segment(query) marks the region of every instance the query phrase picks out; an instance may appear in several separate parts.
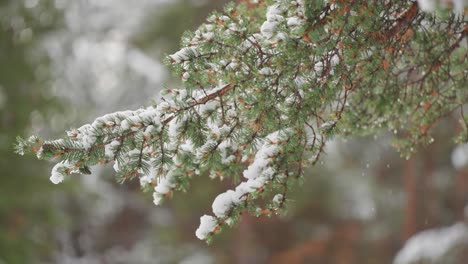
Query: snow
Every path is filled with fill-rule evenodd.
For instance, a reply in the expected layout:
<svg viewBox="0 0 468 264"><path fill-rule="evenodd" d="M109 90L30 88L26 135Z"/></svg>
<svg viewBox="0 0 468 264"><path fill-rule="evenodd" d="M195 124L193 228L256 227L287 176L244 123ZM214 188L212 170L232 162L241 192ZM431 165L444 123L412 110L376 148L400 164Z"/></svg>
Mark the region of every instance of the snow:
<svg viewBox="0 0 468 264"><path fill-rule="evenodd" d="M444 1L438 0L417 0L419 8L423 11L426 12L434 12L437 8L442 6L443 7L447 6L447 3L452 3L454 7L454 11L458 13L463 13L464 7L466 3L466 1L462 0Z"/></svg>
<svg viewBox="0 0 468 264"><path fill-rule="evenodd" d="M297 17L291 17L287 19L287 24L289 27L293 27L300 26L303 22L302 20Z"/></svg>
<svg viewBox="0 0 468 264"><path fill-rule="evenodd" d="M169 126L168 133L169 137L172 138L177 138L179 134L180 128L182 127L183 121L176 117L171 120L168 125Z"/></svg>
<svg viewBox="0 0 468 264"><path fill-rule="evenodd" d="M194 148L194 144L193 143L190 139L185 141L180 145L180 149L185 152L189 153L193 153L195 152Z"/></svg>
<svg viewBox="0 0 468 264"><path fill-rule="evenodd" d="M65 170L74 168L74 166L70 164L66 161L63 161L58 163L53 167L52 172L50 177L50 181L55 184L59 184L60 183L64 180ZM70 172L76 172L76 170L74 170Z"/></svg>
<svg viewBox="0 0 468 264"><path fill-rule="evenodd" d="M276 194L273 198L272 200L275 205L280 205L284 198L285 197L281 194Z"/></svg>
<svg viewBox="0 0 468 264"><path fill-rule="evenodd" d="M119 172L120 170L120 166L118 160L116 160L113 165L113 168L115 172Z"/></svg>
<svg viewBox="0 0 468 264"><path fill-rule="evenodd" d="M225 217L233 207L234 206L240 203L240 201L238 193L232 190L229 190L225 192L218 195L215 199L212 205L212 209L214 214L218 217Z"/></svg>
<svg viewBox="0 0 468 264"><path fill-rule="evenodd" d="M427 12L431 12L435 10L437 2L437 0L418 0L418 5L421 10Z"/></svg>
<svg viewBox="0 0 468 264"><path fill-rule="evenodd" d="M95 129L92 125L87 124L79 128L78 131L79 132L76 138L80 141L83 146L83 148L88 149L94 144L96 140Z"/></svg>
<svg viewBox="0 0 468 264"><path fill-rule="evenodd" d="M337 65L340 61L340 59L338 55L337 54L333 54L333 55L330 60L330 63L332 67Z"/></svg>
<svg viewBox="0 0 468 264"><path fill-rule="evenodd" d="M261 175L266 168L272 160L273 157L278 154L278 146L273 143L280 140L279 135L279 130L267 136L267 141L257 152L255 156L254 162L244 171L243 176L248 179L254 179Z"/></svg>
<svg viewBox="0 0 468 264"><path fill-rule="evenodd" d="M206 32L208 33L203 33L202 35L205 40L210 41L214 38L214 33L212 32Z"/></svg>
<svg viewBox="0 0 468 264"><path fill-rule="evenodd" d="M272 69L268 67L266 67L262 68L259 72L259 74L264 75L264 76L271 75L273 74L273 70Z"/></svg>
<svg viewBox="0 0 468 264"><path fill-rule="evenodd" d="M280 5L279 4L275 4L268 7L266 16L266 20L262 25L260 29L261 34L267 38L271 38L276 31L276 29L279 24L284 18L282 15L283 11L284 10L280 9Z"/></svg>
<svg viewBox="0 0 468 264"><path fill-rule="evenodd" d="M467 166L468 164L468 144L461 144L463 145L458 145L453 151L451 156L453 167L454 165L455 169L459 170Z"/></svg>
<svg viewBox="0 0 468 264"><path fill-rule="evenodd" d="M221 157L221 163L224 164L230 164L230 163L235 161L236 160L236 156L232 154L233 152L237 150L238 149L229 142L225 140L219 144L218 149L220 153Z"/></svg>
<svg viewBox="0 0 468 264"><path fill-rule="evenodd" d="M213 213L219 218L227 217L231 210L236 206L247 199L247 195L256 191L263 187L267 182L271 180L273 176L276 172L274 168L269 166L273 159L273 157L279 153L279 142L283 141L287 138L287 134L291 132L290 128L285 130L277 131L268 135L265 139L264 144L260 146L251 165L245 170L243 174L247 181L242 182L233 190L229 190L218 195L215 199L212 205ZM279 201L283 196L274 196ZM200 236L197 235L201 240Z"/></svg>
<svg viewBox="0 0 468 264"><path fill-rule="evenodd" d="M238 192L239 193L241 197L245 197L245 195L251 193L255 191L266 183L268 179L265 177L256 177L258 178L247 180L249 181L243 182L236 187L236 192Z"/></svg>
<svg viewBox="0 0 468 264"><path fill-rule="evenodd" d="M217 221L215 217L207 215L203 215L200 219L200 225L195 234L200 240L205 240L210 233L214 231L218 224L217 225Z"/></svg>
<svg viewBox="0 0 468 264"><path fill-rule="evenodd" d="M200 105L196 107L198 113L203 116L213 111L219 106L219 102L214 100L212 100L204 104L200 104Z"/></svg>
<svg viewBox="0 0 468 264"><path fill-rule="evenodd" d="M152 166L151 166L148 173L140 177L140 186L145 186L149 184L152 184L157 178L157 174L156 169Z"/></svg>
<svg viewBox="0 0 468 264"><path fill-rule="evenodd" d="M154 190L153 196L153 200L154 204L159 205L163 199L164 198L169 194L176 185L174 181L174 175L172 171L170 171L163 177L158 179L158 181L157 185Z"/></svg>
<svg viewBox="0 0 468 264"><path fill-rule="evenodd" d="M268 7L266 17L268 22L269 21L280 21L283 19L282 12L283 14L283 10L281 9L279 4L275 4Z"/></svg>
<svg viewBox="0 0 468 264"><path fill-rule="evenodd" d="M182 74L182 78L180 78L184 81L187 81L189 79L190 75L190 73L189 72L185 72Z"/></svg>
<svg viewBox="0 0 468 264"><path fill-rule="evenodd" d="M117 133L120 125L121 131L125 131L131 128L135 131L138 130L138 127L131 127L130 124L137 123L142 123L150 117L158 114L154 108L150 107L146 109L139 109L135 111L121 111L109 114L96 118L92 124L86 124L77 129L74 129L67 132L68 137L80 144L83 149L90 149L95 143L98 135L96 131L100 131L104 127L108 128ZM110 154L110 146L106 149L106 154ZM62 144L63 142L54 141L59 144Z"/></svg>
<svg viewBox="0 0 468 264"><path fill-rule="evenodd" d="M430 263L442 263L444 257L450 250L463 245L468 246L468 228L466 224L462 223L458 223L448 227L423 231L415 235L409 239L398 253L394 261L394 264L427 263L424 261L430 261Z"/></svg>
<svg viewBox="0 0 468 264"><path fill-rule="evenodd" d="M174 174L170 173L164 177L161 179L160 179L158 184L155 188L155 192L162 194L166 194L171 191L171 187L172 189L175 185L172 181L173 175Z"/></svg>
<svg viewBox="0 0 468 264"><path fill-rule="evenodd" d="M176 63L180 63L180 62L188 60L192 56L198 56L199 54L198 50L196 48L192 47L185 47L173 54L168 56Z"/></svg>
<svg viewBox="0 0 468 264"><path fill-rule="evenodd" d="M327 64L326 61L329 61L330 67L331 65L329 74L333 74L335 66L339 64L340 60L339 56L335 53L333 52L329 52L328 54L324 55L325 64L323 60L317 60L317 61L314 66L314 69L317 74L321 76L322 72Z"/></svg>
<svg viewBox="0 0 468 264"><path fill-rule="evenodd" d="M279 23L277 22L265 21L262 25L260 29L261 34L268 38L271 38L276 30L276 26L277 27Z"/></svg>
<svg viewBox="0 0 468 264"><path fill-rule="evenodd" d="M121 144L120 141L117 140L113 140L112 142L106 145L105 144L104 150L105 148L105 156L112 159L113 157L114 159L114 153L118 146Z"/></svg>
<svg viewBox="0 0 468 264"><path fill-rule="evenodd" d="M153 125L149 125L148 128L147 126L143 134L145 137L150 137L153 130L154 130L154 126Z"/></svg>

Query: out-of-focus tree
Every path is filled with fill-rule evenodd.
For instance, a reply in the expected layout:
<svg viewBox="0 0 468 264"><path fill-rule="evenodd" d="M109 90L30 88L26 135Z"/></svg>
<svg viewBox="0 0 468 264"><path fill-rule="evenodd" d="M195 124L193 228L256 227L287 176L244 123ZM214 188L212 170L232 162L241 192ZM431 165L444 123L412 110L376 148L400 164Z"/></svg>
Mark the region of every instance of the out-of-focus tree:
<svg viewBox="0 0 468 264"><path fill-rule="evenodd" d="M31 121L37 124L48 118L55 111L61 110L60 105L56 99L48 93L48 63L44 56L34 50L42 35L52 30L57 20L60 20L60 13L54 8L53 1L30 1L25 4L21 1L1 1L0 6L0 156L1 179L0 190L0 263L31 263L45 259L50 255L52 247L51 238L55 220L57 216L49 201L59 190L51 188L40 179L47 167L29 158L25 167L23 161L11 155L12 145L17 133L24 133L32 130ZM34 129L40 129L41 124Z"/></svg>
<svg viewBox="0 0 468 264"><path fill-rule="evenodd" d="M145 26L132 37L132 41L135 45L152 54L156 53L158 55L172 54L179 49L180 37L186 31L196 29L197 26L202 23L208 14L214 10L220 10L229 1L223 0L195 1L190 0L182 0L173 2L161 9L155 10L148 14L144 22Z"/></svg>

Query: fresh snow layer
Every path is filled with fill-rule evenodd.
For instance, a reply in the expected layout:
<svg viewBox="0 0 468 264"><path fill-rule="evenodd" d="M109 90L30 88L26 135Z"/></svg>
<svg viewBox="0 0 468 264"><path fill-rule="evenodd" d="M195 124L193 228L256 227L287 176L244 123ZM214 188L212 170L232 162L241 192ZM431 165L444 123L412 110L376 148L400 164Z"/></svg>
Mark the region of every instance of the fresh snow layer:
<svg viewBox="0 0 468 264"><path fill-rule="evenodd" d="M461 144L463 145L458 145L453 151L451 157L453 166L458 170L459 170L468 165L468 144Z"/></svg>
<svg viewBox="0 0 468 264"><path fill-rule="evenodd" d="M210 233L214 231L217 225L217 221L215 217L207 215L203 215L200 219L200 225L199 227L196 231L196 236L201 240L205 240Z"/></svg>
<svg viewBox="0 0 468 264"><path fill-rule="evenodd" d="M51 182L55 184L61 183L64 180L65 170L70 169L74 169L74 166L65 161L63 161L58 163L53 167L52 172L50 178ZM75 170L71 172L76 172Z"/></svg>
<svg viewBox="0 0 468 264"><path fill-rule="evenodd" d="M398 253L393 263L395 264L427 263L424 261L429 261L431 263L442 263L443 259L442 258L451 250L459 246L468 246L468 228L466 224L462 223L457 223L455 225L438 229L427 230L419 233L410 238L405 244L403 248Z"/></svg>

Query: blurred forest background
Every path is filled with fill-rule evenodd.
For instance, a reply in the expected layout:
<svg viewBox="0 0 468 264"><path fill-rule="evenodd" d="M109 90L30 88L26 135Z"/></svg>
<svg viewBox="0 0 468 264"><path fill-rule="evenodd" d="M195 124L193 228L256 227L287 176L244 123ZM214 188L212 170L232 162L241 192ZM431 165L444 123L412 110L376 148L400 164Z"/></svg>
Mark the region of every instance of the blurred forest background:
<svg viewBox="0 0 468 264"><path fill-rule="evenodd" d="M468 146L454 146L452 136L459 128L455 117L446 117L436 131L434 143L407 160L403 160L391 147L392 133L385 133L373 138L338 139L330 143L321 165L312 169L293 195L287 214L270 218L244 217L238 226L225 232L208 246L193 235L202 214L210 211L211 202L221 190L206 177L193 180L190 194L178 194L161 207L155 207L149 194L141 194L138 183L120 185L115 182L111 168L94 168L92 175L77 176L56 187L48 180L51 165L31 157L19 157L12 152L16 135L30 135L33 131L50 138L60 137L65 130L90 122L97 116L113 111L139 108L157 98L161 88L181 84L167 72L161 62L165 55L177 51L180 37L184 30L194 30L212 10L220 10L225 0L0 0L0 264L33 263L314 263L391 263L409 238L424 230L442 230L457 226L458 241L440 263L468 263L468 221ZM444 240L435 239L435 247L443 246Z"/></svg>

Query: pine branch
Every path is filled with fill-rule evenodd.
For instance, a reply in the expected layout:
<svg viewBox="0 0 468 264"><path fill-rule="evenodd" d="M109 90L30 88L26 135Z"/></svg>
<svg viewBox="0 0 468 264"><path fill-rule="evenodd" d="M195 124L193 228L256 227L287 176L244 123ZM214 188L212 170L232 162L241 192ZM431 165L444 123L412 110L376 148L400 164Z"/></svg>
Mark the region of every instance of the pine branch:
<svg viewBox="0 0 468 264"><path fill-rule="evenodd" d="M153 191L154 204L159 204L179 190L186 191L193 176L206 176L231 180L242 179L236 187L217 196L212 204L214 216L204 215L196 232L198 238L209 241L225 227L235 225L243 211L259 216L279 213L283 209L290 186L319 161L327 142L336 136L376 134L384 130L399 131L395 144L404 156L410 155L418 144L430 144L430 132L442 117L451 114L468 102L465 86L467 81L466 22L461 14L444 17L420 13L416 2L400 1L369 2L359 1L304 1L272 0L268 1L242 1L239 5L229 4L223 13L214 13L194 32L184 35L181 49L166 60L172 70L184 83L184 89L164 89L162 100L158 105L132 111L119 112L99 117L92 123L70 131L64 139L48 141L32 135L27 141L19 138L15 149L18 154L35 153L39 159L60 160L52 171L51 181L58 183L71 173L89 173L91 166L113 162L119 182L138 178L143 189ZM467 122L461 111L461 123Z"/></svg>

